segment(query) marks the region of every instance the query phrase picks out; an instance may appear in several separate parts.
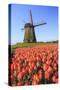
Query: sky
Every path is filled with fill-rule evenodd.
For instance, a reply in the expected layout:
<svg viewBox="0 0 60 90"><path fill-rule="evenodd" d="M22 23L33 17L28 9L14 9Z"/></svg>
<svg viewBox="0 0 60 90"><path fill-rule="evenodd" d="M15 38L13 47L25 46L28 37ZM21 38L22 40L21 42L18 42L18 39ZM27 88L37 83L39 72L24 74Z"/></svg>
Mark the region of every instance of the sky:
<svg viewBox="0 0 60 90"><path fill-rule="evenodd" d="M31 22L30 21L29 10L31 10L33 19L33 24L35 24L33 25L38 24L42 22L46 22L48 24L41 26L35 28L35 33L37 41L37 42L40 41L45 41L43 42L49 41L58 40L58 7L54 6L56 7L50 6L42 6L38 5L40 6L36 5L30 5L16 4L11 4L11 17L10 15L11 19L10 17L11 21L11 26L9 30L11 30L11 44L15 44L19 42L23 42L24 36L24 30L21 29L24 28L25 23Z"/></svg>

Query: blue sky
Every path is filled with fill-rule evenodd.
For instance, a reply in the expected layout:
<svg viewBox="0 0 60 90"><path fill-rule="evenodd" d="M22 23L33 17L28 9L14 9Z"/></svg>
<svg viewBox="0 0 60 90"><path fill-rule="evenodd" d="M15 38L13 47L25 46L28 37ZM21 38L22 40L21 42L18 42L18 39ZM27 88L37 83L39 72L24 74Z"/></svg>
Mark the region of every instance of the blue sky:
<svg viewBox="0 0 60 90"><path fill-rule="evenodd" d="M16 4L12 4L11 7L11 44L14 44L18 42L23 42L24 36L24 31L21 30L24 26L25 23L30 22L29 12L30 8L32 12L33 22L35 24L37 24L38 22L38 24L42 22L43 21L47 22L47 24L42 26L40 26L35 28L35 32L37 41L45 41L43 42L48 41L58 40L58 7L44 6L30 5L24 5Z"/></svg>

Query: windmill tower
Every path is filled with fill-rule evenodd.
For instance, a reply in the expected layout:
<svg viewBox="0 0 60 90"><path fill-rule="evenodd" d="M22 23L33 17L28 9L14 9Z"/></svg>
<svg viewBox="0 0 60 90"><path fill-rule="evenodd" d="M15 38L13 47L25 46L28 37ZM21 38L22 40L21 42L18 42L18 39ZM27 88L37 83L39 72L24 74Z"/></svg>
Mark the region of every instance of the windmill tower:
<svg viewBox="0 0 60 90"><path fill-rule="evenodd" d="M25 24L24 29L25 30L24 37L24 42L29 42L27 43L32 42L36 42L36 38L34 28L35 30L35 27L47 24L45 23L46 22L35 25L33 23L32 14L30 9L30 22Z"/></svg>

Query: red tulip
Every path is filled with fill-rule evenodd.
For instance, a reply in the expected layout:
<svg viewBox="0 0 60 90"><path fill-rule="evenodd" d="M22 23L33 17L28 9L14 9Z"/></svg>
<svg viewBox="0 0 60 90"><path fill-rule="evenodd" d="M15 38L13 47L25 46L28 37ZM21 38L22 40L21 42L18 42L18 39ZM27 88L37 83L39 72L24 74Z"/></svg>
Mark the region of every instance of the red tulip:
<svg viewBox="0 0 60 90"><path fill-rule="evenodd" d="M21 80L23 75L22 72L19 72L18 77L17 75L19 81L20 80Z"/></svg>
<svg viewBox="0 0 60 90"><path fill-rule="evenodd" d="M48 64L43 64L43 69L45 72L48 68L49 67Z"/></svg>

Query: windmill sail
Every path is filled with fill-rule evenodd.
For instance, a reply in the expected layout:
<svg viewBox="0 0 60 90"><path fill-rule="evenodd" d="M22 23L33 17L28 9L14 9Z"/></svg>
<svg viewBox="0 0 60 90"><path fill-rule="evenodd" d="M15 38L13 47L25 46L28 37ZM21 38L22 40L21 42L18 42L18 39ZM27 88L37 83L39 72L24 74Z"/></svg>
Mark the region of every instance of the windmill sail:
<svg viewBox="0 0 60 90"><path fill-rule="evenodd" d="M30 23L33 25L32 13L30 9Z"/></svg>
<svg viewBox="0 0 60 90"><path fill-rule="evenodd" d="M33 22L32 13L30 9L30 20L32 25L31 32L31 40L29 41L36 42L36 38L34 28Z"/></svg>
<svg viewBox="0 0 60 90"><path fill-rule="evenodd" d="M45 23L42 23L34 25L34 27L41 26L46 24L48 23L43 22Z"/></svg>

